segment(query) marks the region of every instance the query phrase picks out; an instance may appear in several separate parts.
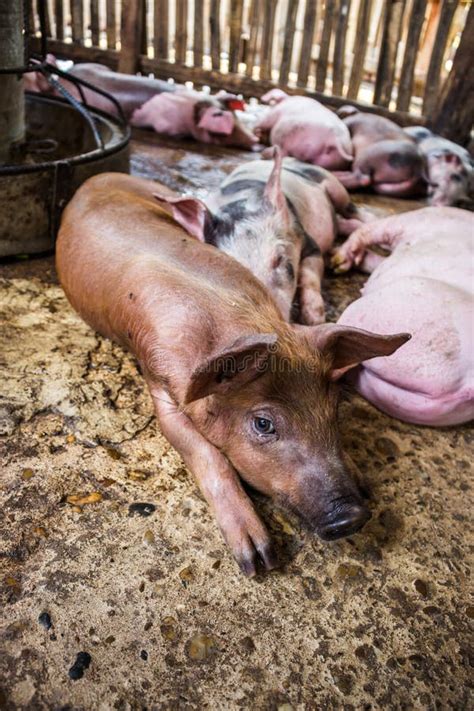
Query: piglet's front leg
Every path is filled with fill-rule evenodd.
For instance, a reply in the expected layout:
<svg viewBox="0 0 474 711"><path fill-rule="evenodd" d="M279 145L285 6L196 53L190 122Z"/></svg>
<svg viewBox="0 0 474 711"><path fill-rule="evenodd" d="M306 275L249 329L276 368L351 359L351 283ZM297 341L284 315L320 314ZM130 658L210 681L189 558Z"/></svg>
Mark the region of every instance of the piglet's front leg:
<svg viewBox="0 0 474 711"><path fill-rule="evenodd" d="M363 267L366 270L372 271L374 267L366 257L368 251L371 246L378 245L391 250L394 242L400 233L397 222L394 221L392 217L388 217L363 226L352 233L350 237L345 241L343 245L336 250L331 259L331 265L336 273L343 273L349 270L353 266ZM373 259L377 262L376 255Z"/></svg>
<svg viewBox="0 0 474 711"><path fill-rule="evenodd" d="M161 431L182 457L187 467L194 475L203 494L213 510L222 533L242 571L250 577L256 575L258 558L262 561L267 571L275 568L277 564L276 558L268 532L256 513L250 500L244 491L237 473L225 456L199 433L190 419L182 412L165 391L151 386L153 400Z"/></svg>
<svg viewBox="0 0 474 711"><path fill-rule="evenodd" d="M323 258L319 255L312 255L302 259L299 272L300 322L306 325L316 325L325 322L325 308L323 299L321 293L321 282L324 269L324 265Z"/></svg>

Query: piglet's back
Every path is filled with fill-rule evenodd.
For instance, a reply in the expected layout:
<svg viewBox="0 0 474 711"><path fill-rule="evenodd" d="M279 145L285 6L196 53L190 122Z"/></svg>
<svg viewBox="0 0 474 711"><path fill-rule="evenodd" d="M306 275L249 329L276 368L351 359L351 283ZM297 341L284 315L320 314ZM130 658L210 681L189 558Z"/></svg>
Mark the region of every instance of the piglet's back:
<svg viewBox="0 0 474 711"><path fill-rule="evenodd" d="M126 298L143 304L143 319L152 318L155 305L159 304L162 314L174 307L182 313L196 311L219 313L223 319L241 302L245 301L263 306L266 302L271 312L276 309L266 291L247 269L230 257L188 235L158 203L153 196L154 191L174 193L162 185L126 175L112 173L93 177L79 189L64 212L57 244L57 267L61 283L71 304L92 327L105 335L123 343L122 333L126 333L129 307Z"/></svg>

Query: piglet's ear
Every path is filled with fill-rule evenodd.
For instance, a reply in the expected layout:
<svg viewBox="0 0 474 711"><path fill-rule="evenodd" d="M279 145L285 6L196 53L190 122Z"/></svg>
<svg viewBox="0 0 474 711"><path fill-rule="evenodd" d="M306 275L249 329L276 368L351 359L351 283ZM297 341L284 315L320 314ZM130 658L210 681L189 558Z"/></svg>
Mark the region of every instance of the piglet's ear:
<svg viewBox="0 0 474 711"><path fill-rule="evenodd" d="M234 129L235 121L232 111L224 110L214 106L210 106L203 111L197 124L198 128L214 133L224 135L231 135Z"/></svg>
<svg viewBox="0 0 474 711"><path fill-rule="evenodd" d="M338 116L342 119L343 119L351 115L358 113L358 109L355 107L351 105L343 105L343 106L339 108L336 112L337 116Z"/></svg>
<svg viewBox="0 0 474 711"><path fill-rule="evenodd" d="M153 195L158 202L169 207L173 217L190 235L195 237L200 241L205 242L205 230L206 220L211 219L211 214L206 205L201 201L197 199L188 197L172 197L158 193L153 193Z"/></svg>
<svg viewBox="0 0 474 711"><path fill-rule="evenodd" d="M281 213L282 218L284 222L288 222L289 218L287 202L281 186L282 158L281 149L277 146L275 146L266 151L265 159L272 158L274 162L273 169L266 184L264 192L264 196L268 203L270 203L275 210Z"/></svg>
<svg viewBox="0 0 474 711"><path fill-rule="evenodd" d="M269 357L277 341L277 334L254 334L241 337L228 347L214 354L197 367L191 376L186 393L184 405L208 396L212 394L223 394L244 386L262 375L267 370Z"/></svg>
<svg viewBox="0 0 474 711"><path fill-rule="evenodd" d="M369 359L382 356L389 356L410 339L411 335L407 333L388 335L378 334L360 329L336 324L324 324L311 329L314 344L319 351L332 357L332 364L331 379L336 380L350 369Z"/></svg>

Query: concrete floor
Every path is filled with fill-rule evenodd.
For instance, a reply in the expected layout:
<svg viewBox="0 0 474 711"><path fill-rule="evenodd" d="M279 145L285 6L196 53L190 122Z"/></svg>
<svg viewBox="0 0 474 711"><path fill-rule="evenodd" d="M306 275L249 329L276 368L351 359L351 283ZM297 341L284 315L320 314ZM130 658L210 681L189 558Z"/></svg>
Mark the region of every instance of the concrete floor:
<svg viewBox="0 0 474 711"><path fill-rule="evenodd" d="M256 503L277 541L283 569L254 580L243 578L227 551L209 511L177 455L158 432L145 386L131 357L90 330L69 307L55 277L52 257L4 263L0 267L2 326L0 333L0 457L2 461L0 699L1 709L133 710L138 709L359 709L467 709L469 705L469 628L474 612L468 601L470 472L473 434L469 426L432 430L393 421L353 394L342 406L341 427L346 448L371 487L373 518L358 536L328 545L302 531L298 523L259 498ZM140 133L133 142L133 172L159 179L178 190L192 189L201 196L239 162L252 155L170 142L161 148L150 134ZM362 276L327 278L324 289L331 321L357 295ZM381 214L415 205L365 197ZM68 675L79 653L90 654L89 668L80 668ZM129 508L136 503L154 504L150 507Z"/></svg>

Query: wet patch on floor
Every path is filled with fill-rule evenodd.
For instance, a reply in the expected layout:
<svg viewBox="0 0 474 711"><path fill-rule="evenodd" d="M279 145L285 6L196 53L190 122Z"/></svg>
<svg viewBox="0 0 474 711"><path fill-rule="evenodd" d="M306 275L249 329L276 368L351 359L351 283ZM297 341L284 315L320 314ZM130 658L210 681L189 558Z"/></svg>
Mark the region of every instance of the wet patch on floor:
<svg viewBox="0 0 474 711"><path fill-rule="evenodd" d="M469 641L474 609L468 600L470 483L473 433L469 426L432 430L393 421L350 392L341 407L341 430L346 451L370 491L372 519L358 536L326 545L302 529L298 521L257 496L256 503L276 542L283 568L251 581L243 577L229 555L207 506L180 459L157 429L148 395L134 360L119 348L91 331L70 308L57 282L51 256L0 265L2 324L1 332L0 459L2 463L0 615L0 707L10 709L196 709L200 708L311 709L462 709L470 707ZM168 141L162 145L153 135L138 131L133 138L133 172L202 196L243 160L255 159L253 154ZM327 276L324 289L331 321L358 295L365 278L361 275ZM365 195L356 200L385 214L407 208L411 204Z"/></svg>

